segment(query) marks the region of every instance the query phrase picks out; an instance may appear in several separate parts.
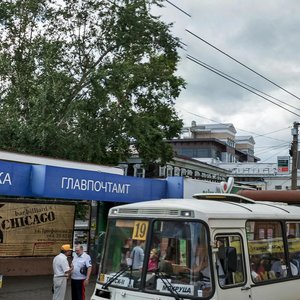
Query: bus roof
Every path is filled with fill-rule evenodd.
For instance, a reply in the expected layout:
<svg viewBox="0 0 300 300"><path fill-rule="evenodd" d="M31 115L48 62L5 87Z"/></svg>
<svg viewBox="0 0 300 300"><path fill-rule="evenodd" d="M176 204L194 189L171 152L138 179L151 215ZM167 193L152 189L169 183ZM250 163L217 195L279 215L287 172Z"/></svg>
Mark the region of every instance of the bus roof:
<svg viewBox="0 0 300 300"><path fill-rule="evenodd" d="M142 217L191 218L199 218L205 221L212 219L291 219L289 220L300 219L300 207L278 204L278 203L254 201L237 195L225 194L206 194L201 197L199 193L196 199L166 199L128 204L115 207L110 210L109 215L121 217L123 216Z"/></svg>

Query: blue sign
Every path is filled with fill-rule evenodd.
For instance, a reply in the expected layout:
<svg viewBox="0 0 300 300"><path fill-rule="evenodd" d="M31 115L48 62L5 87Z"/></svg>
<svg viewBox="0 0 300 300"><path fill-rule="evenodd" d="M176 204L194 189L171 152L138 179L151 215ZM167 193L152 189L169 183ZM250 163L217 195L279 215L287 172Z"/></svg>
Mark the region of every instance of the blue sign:
<svg viewBox="0 0 300 300"><path fill-rule="evenodd" d="M31 165L27 164L22 164L10 162L4 162L0 161L0 195L23 196L31 196L30 185L30 180L29 182L31 171Z"/></svg>
<svg viewBox="0 0 300 300"><path fill-rule="evenodd" d="M122 202L133 202L157 199L166 197L166 180L145 179L106 173L65 168L60 168L40 165L32 167L32 177L31 181L33 195L54 198L75 199Z"/></svg>
<svg viewBox="0 0 300 300"><path fill-rule="evenodd" d="M7 195L34 197L53 198L80 200L110 201L127 203L144 201L172 197L182 198L183 190L183 181L182 177L174 177L167 180L163 179L147 179L99 172L57 167L42 165L34 165L0 161L0 194Z"/></svg>

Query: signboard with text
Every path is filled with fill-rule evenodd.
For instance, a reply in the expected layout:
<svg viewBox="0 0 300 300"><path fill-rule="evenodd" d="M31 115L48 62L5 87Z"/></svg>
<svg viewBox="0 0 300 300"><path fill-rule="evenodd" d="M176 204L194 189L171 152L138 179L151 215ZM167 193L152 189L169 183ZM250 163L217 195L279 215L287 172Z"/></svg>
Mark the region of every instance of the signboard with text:
<svg viewBox="0 0 300 300"><path fill-rule="evenodd" d="M48 166L40 166L32 166L31 181L31 191L36 196L42 196L52 198L77 199L104 201L129 202L143 201L162 198L166 196L166 188L167 182L164 180L139 178L91 171L85 171L74 169L60 168Z"/></svg>
<svg viewBox="0 0 300 300"><path fill-rule="evenodd" d="M277 159L278 173L283 174L289 174L290 172L290 157L288 156L278 156Z"/></svg>
<svg viewBox="0 0 300 300"><path fill-rule="evenodd" d="M56 255L59 251L62 244L72 244L74 220L75 209L75 205L63 205L27 203L12 203L0 202L0 257L17 256L41 256Z"/></svg>
<svg viewBox="0 0 300 300"><path fill-rule="evenodd" d="M167 197L168 191L168 180L139 178L101 172L41 165L34 165L3 161L0 160L0 195L29 197L69 199L122 202L126 203L159 199ZM177 194L181 192L176 190Z"/></svg>

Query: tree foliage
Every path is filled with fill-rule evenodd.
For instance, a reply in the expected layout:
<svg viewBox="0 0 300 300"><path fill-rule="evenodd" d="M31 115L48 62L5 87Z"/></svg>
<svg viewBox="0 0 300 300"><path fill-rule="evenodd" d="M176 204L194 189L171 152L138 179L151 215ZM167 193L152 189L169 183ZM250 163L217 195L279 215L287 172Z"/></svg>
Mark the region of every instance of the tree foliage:
<svg viewBox="0 0 300 300"><path fill-rule="evenodd" d="M138 151L146 164L159 158L164 162L170 159L172 155L170 148L164 141L177 135L183 123L174 110L174 102L184 85L183 80L176 75L176 67L179 59L177 51L180 42L170 34L170 26L151 14L149 9L151 5L162 5L162 0L1 0L0 6L0 144L2 149L96 163L113 164L128 157L134 149Z"/></svg>

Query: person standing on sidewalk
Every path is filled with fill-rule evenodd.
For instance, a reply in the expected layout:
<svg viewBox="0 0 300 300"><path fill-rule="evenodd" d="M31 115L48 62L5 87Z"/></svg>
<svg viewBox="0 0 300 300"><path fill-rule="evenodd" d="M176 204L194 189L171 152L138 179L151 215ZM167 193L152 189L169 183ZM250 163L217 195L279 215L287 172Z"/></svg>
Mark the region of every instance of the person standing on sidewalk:
<svg viewBox="0 0 300 300"><path fill-rule="evenodd" d="M61 246L61 253L56 256L53 260L53 270L54 274L53 279L53 300L64 300L66 292L67 283L67 279L72 270L69 265L67 258L69 256L71 256L72 250L72 249L69 244L66 244Z"/></svg>
<svg viewBox="0 0 300 300"><path fill-rule="evenodd" d="M85 300L85 288L89 283L89 281L92 269L91 257L86 253L84 252L83 247L82 245L78 244L75 248L75 253L76 253L73 259L72 264L73 270L71 276L71 286L72 300Z"/></svg>

